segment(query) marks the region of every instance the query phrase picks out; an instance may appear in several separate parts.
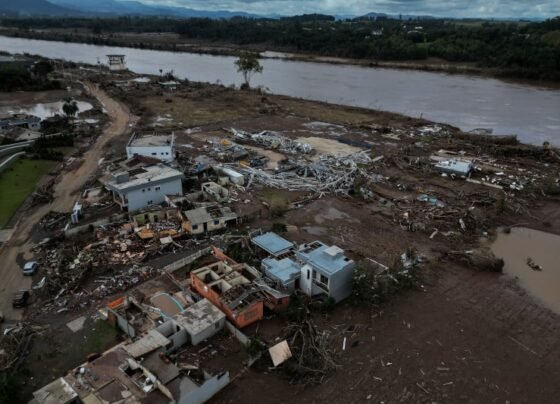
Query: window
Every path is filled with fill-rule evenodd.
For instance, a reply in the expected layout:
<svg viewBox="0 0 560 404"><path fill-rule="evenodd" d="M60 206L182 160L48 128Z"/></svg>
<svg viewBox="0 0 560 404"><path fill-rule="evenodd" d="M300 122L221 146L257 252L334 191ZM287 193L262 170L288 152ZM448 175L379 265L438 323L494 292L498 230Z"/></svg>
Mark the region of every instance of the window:
<svg viewBox="0 0 560 404"><path fill-rule="evenodd" d="M148 188L148 191L151 191L151 188Z"/></svg>
<svg viewBox="0 0 560 404"><path fill-rule="evenodd" d="M165 153L163 152L161 152L161 155L165 155Z"/></svg>
<svg viewBox="0 0 560 404"><path fill-rule="evenodd" d="M145 192L147 190L143 189L142 188L142 192Z"/></svg>
<svg viewBox="0 0 560 404"><path fill-rule="evenodd" d="M153 203L153 201L151 200L147 202L148 205L152 205Z"/></svg>
<svg viewBox="0 0 560 404"><path fill-rule="evenodd" d="M192 225L192 229L195 230L199 229L198 228L198 226L199 225L196 224Z"/></svg>
<svg viewBox="0 0 560 404"><path fill-rule="evenodd" d="M165 155L169 155L169 152L166 152Z"/></svg>
<svg viewBox="0 0 560 404"><path fill-rule="evenodd" d="M311 279L310 278L310 274L311 274L310 270L307 270L307 280Z"/></svg>
<svg viewBox="0 0 560 404"><path fill-rule="evenodd" d="M220 221L218 220L214 220L214 225L219 225Z"/></svg>
<svg viewBox="0 0 560 404"><path fill-rule="evenodd" d="M154 153L151 154L154 156L156 156L158 154L154 152Z"/></svg>
<svg viewBox="0 0 560 404"><path fill-rule="evenodd" d="M162 188L158 186L159 187L155 187L155 191L158 191Z"/></svg>
<svg viewBox="0 0 560 404"><path fill-rule="evenodd" d="M326 276L322 275L320 275L320 279L321 283L326 284L324 285L328 285L329 280Z"/></svg>
<svg viewBox="0 0 560 404"><path fill-rule="evenodd" d="M219 322L215 324L215 329L218 330L220 329L220 323Z"/></svg>
<svg viewBox="0 0 560 404"><path fill-rule="evenodd" d="M313 279L318 279L317 272L316 270L313 270Z"/></svg>

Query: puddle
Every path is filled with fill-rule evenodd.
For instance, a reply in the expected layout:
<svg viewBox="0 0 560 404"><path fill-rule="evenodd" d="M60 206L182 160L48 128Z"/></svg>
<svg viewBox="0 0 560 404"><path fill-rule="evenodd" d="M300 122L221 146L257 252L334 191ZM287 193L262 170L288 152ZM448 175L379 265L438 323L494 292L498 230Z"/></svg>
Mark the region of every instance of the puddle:
<svg viewBox="0 0 560 404"><path fill-rule="evenodd" d="M4 114L8 114L23 113L33 115L38 117L42 119L42 120L53 116L56 114L64 115L62 108L64 102L60 101L60 102L45 103L41 103L28 107L15 108L11 107L4 108L0 108L0 115ZM78 114L92 109L94 107L90 103L83 101L76 101L78 108Z"/></svg>
<svg viewBox="0 0 560 404"><path fill-rule="evenodd" d="M531 295L555 312L560 314L560 268L558 264L560 245L560 236L526 228L512 228L510 235L500 232L491 247L496 256L504 259L505 264L504 271L511 276L517 277L520 285Z"/></svg>

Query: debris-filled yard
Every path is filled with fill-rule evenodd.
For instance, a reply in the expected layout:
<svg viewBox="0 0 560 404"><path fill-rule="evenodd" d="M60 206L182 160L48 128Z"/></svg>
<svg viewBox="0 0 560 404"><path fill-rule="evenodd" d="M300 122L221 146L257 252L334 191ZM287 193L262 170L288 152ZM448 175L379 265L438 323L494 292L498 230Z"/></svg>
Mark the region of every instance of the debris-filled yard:
<svg viewBox="0 0 560 404"><path fill-rule="evenodd" d="M25 399L43 397L51 382L72 386L75 396L108 399L125 393L152 400L182 398L176 383L188 381L210 402L463 402L550 402L557 393L559 318L504 270L504 257L494 255L491 246L497 234L521 226L559 234L560 154L554 147L521 145L516 138L462 132L453 127L383 112L323 104L212 85L180 82L170 91L154 77L139 77L129 73L99 74L83 69L75 71L136 117L106 140L102 155L66 209L48 209L50 200L35 200L47 212L33 228L31 255L40 268L33 276L32 297L22 322L15 322L1 341L3 368L25 377ZM83 348L69 351L55 342L57 334ZM527 271L543 270L536 257L527 257ZM67 171L72 163L74 156L63 160Z"/></svg>

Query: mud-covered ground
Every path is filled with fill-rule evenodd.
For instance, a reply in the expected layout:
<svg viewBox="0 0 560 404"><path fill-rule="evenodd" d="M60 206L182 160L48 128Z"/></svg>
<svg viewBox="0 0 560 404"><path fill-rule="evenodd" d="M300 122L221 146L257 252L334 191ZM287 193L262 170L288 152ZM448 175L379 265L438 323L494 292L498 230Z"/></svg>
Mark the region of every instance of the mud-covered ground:
<svg viewBox="0 0 560 404"><path fill-rule="evenodd" d="M232 140L231 128L252 132L270 130L299 141L309 139L320 152L302 158L320 162L320 154L365 151L374 161L360 167L369 175L358 179L348 196L270 188L256 182L247 190L239 190L229 206L247 218L241 228L269 230L275 222L287 225L286 239L301 242L317 239L340 246L359 264L372 258L390 266L409 247L426 259L420 269L423 287L402 292L382 305L341 303L329 314L312 314L318 328L332 330L338 340L338 369L317 386L304 386L288 379L281 371L270 369L266 358L241 376L211 401L217 403L258 402L508 402L553 402L560 389L556 382L560 374L560 326L558 316L539 304L507 274L482 272L459 254L489 244L499 225L522 225L560 234L557 196L560 161L554 149L521 145L514 141L460 133L454 128L383 112L337 106L208 85L184 84L176 92L164 92L155 84L135 84L124 87L105 77L101 86L109 96L122 102L140 119L138 126L148 130L175 131L180 159L183 163L210 152L219 140ZM471 178L479 183L442 175L433 169L432 155L475 159L477 167ZM128 135L113 136L105 146L104 157L108 160L122 156ZM283 319L265 319L259 326L259 334L273 341L285 324ZM284 153L247 142L253 152L269 157L276 165ZM437 199L438 204L417 200L423 194ZM32 372L49 372L31 364ZM77 353L74 367L85 360ZM346 350L342 351L343 337L347 338ZM123 75L119 82L134 77Z"/></svg>

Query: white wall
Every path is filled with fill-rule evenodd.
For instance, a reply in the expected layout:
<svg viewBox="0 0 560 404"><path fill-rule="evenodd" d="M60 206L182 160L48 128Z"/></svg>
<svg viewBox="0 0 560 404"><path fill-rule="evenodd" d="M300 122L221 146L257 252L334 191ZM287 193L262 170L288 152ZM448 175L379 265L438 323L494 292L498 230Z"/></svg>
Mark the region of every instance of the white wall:
<svg viewBox="0 0 560 404"><path fill-rule="evenodd" d="M174 151L170 144L163 146L127 146L127 158L132 158L135 154L150 157L157 158L163 161L172 161L174 158Z"/></svg>
<svg viewBox="0 0 560 404"><path fill-rule="evenodd" d="M180 178L163 183L147 184L141 189L136 189L127 193L126 196L128 199L128 211L133 212L147 207L151 205L155 205L163 203L165 200L165 195L182 195L182 183Z"/></svg>

